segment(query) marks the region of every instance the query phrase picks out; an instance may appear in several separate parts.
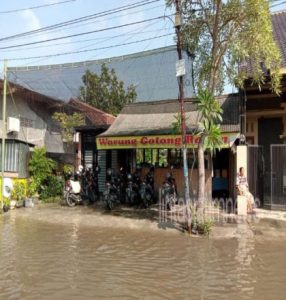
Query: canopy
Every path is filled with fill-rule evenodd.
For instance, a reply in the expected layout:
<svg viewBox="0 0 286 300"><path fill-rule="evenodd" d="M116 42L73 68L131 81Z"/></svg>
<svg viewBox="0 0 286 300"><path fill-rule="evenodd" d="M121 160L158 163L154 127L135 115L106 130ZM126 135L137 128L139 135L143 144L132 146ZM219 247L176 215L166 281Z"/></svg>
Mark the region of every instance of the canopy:
<svg viewBox="0 0 286 300"><path fill-rule="evenodd" d="M97 137L97 145L98 149L123 149L146 148L177 148L181 146L181 136L172 134L174 131L174 124L180 110L180 105L178 100L165 100L162 101L138 103L127 105L121 112L107 131ZM227 95L217 98L221 105L223 110L223 121L221 125L221 129L223 134L222 138L225 147L230 147L238 136L240 131L239 118L239 97L236 95ZM185 103L186 120L187 128L187 147L195 147L198 143L198 139L192 136L193 129L197 128L197 124L199 120L199 114L192 99L188 99Z"/></svg>

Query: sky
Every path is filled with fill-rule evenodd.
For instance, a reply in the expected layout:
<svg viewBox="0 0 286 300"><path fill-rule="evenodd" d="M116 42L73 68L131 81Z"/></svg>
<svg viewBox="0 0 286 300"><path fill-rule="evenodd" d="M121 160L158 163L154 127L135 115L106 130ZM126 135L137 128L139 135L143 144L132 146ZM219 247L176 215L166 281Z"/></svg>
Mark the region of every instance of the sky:
<svg viewBox="0 0 286 300"><path fill-rule="evenodd" d="M1 42L1 38L41 28L62 22L139 2L144 2L141 0L108 0L104 1L94 0L77 0L57 5L35 9L29 9L17 12L9 13L2 12L18 9L60 2L64 0L28 0L22 1L10 0L1 2L0 15L0 26L1 30L0 39L0 48L15 45L34 42L75 34L98 30L105 28L120 26L131 23L170 14L172 11L166 9L165 4L165 0L160 0L153 3L99 18L95 18L86 22L48 32L43 32L36 35ZM8 59L8 66L21 66L64 63L98 59L128 54L170 45L174 43L174 31L172 22L168 18L162 19L150 21L105 31L93 33L75 37L68 38L47 43L30 45L23 47L18 47L11 49L0 49L0 60ZM113 48L85 52L76 54L72 54L49 58L22 60L13 60L16 58L32 57L78 51L82 51L113 46ZM139 40L149 39L150 37L155 39L141 42L136 42ZM117 47L116 45L135 42L132 44Z"/></svg>
<svg viewBox="0 0 286 300"><path fill-rule="evenodd" d="M8 66L46 65L91 60L123 55L166 46L174 44L174 30L172 22L167 18L160 19L99 32L92 33L48 42L49 43L28 45L24 47L17 47L10 49L1 49L8 46L30 43L35 43L42 40L52 39L74 34L80 34L91 31L100 30L106 28L120 26L131 23L172 14L174 11L165 8L165 0L159 0L149 4L87 21L79 24L74 24L67 27L30 36L3 41L1 39L18 34L77 18L140 2L140 0L37 0L12 0L6 1L2 0L0 11L0 25L1 31L0 35L0 68L3 68L3 59L8 59ZM286 9L286 0L273 0L273 11ZM67 53L67 52L86 51L86 52L62 55L48 58L38 58L22 59L25 58ZM37 8L32 7L58 3L65 2L65 3ZM138 42L138 41L151 38L155 39ZM117 46L128 42L128 45ZM104 49L97 48L111 47ZM18 11L8 12L14 10Z"/></svg>

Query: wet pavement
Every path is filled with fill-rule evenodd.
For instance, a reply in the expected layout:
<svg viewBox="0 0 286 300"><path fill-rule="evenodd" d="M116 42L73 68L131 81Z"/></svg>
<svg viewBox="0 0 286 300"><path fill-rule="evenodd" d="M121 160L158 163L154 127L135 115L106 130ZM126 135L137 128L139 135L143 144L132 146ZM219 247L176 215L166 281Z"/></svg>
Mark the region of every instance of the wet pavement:
<svg viewBox="0 0 286 300"><path fill-rule="evenodd" d="M50 205L31 209L19 209L0 216L0 299L159 299L286 299L285 285L286 275L286 223L276 220L254 219L230 221L215 227L211 237L190 237L174 226L158 226L158 210L134 210L127 208L121 208L111 213L87 207L70 208Z"/></svg>

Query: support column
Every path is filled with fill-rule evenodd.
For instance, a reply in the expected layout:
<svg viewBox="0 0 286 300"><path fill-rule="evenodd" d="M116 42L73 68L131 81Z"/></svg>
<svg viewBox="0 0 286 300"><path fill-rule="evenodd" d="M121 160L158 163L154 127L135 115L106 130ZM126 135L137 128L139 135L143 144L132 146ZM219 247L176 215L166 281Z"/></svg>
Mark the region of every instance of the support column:
<svg viewBox="0 0 286 300"><path fill-rule="evenodd" d="M236 149L236 175L239 171L239 168L242 167L244 168L245 172L245 176L247 177L248 158L247 155L247 146L245 145L238 145Z"/></svg>

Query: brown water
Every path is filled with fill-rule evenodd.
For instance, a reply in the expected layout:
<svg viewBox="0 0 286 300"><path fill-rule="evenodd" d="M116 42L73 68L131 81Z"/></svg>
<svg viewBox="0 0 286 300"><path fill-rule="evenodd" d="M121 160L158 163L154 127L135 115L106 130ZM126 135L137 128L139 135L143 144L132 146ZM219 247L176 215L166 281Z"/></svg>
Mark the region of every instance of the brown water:
<svg viewBox="0 0 286 300"><path fill-rule="evenodd" d="M163 231L150 231L94 228L74 225L55 225L44 222L15 217L9 214L0 217L0 299L136 299L274 299L286 299L286 240L266 241L247 236L238 239L218 240L191 238L181 234L170 233Z"/></svg>

